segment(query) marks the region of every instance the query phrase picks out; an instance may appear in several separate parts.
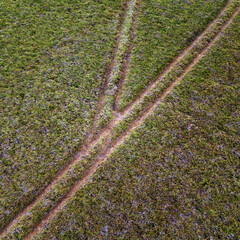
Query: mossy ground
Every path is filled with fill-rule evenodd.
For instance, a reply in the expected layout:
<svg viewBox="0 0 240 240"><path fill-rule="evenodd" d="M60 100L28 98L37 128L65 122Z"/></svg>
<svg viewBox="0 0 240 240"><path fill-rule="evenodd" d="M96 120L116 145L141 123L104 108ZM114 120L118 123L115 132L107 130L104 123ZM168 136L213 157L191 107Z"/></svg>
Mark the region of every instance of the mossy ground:
<svg viewBox="0 0 240 240"><path fill-rule="evenodd" d="M77 193L62 211L58 213L36 239L96 239L124 239L167 239L171 238L190 239L236 239L239 235L239 225L238 218L240 213L238 208L239 190L238 168L239 164L239 143L238 139L239 127L239 86L240 58L239 54L240 14L239 14L222 36L193 69L184 77L182 82L165 99L143 125L133 132L126 142L115 151L106 164L101 167L90 183L81 189Z"/></svg>
<svg viewBox="0 0 240 240"><path fill-rule="evenodd" d="M206 238L235 239L238 234L237 184L239 180L237 176L239 117L238 101L239 97L239 27L240 19L239 15L224 33L222 37L208 53L183 80L141 127L134 131L124 144L115 151L88 184L77 193L36 238L43 239L97 239L109 239ZM0 59L2 100L2 137L1 197L1 222L3 227L20 210L35 197L42 188L47 185L60 169L71 160L71 155L79 149L92 124L98 99L101 91L100 86L112 56L120 21L126 1L73 1L49 1L42 3L41 1L25 2L15 1L1 2L1 16L9 16L1 21L2 46ZM154 80L167 64L173 60L206 26L214 17L227 1L166 1L152 0L142 2L130 68L123 91L122 108L127 105L139 95L149 82ZM90 166L103 146L104 137L93 150L70 170L21 220L5 239L23 239L71 188ZM146 104L150 104L172 78L176 77L202 48L198 45L195 53L189 53L183 63L173 70L146 101L134 110L128 121L133 122ZM127 120L118 126L112 136L113 141L130 125ZM214 34L200 42L206 45L220 29L217 25L209 33ZM222 20L221 24L229 18L238 1L234 0L232 6ZM128 25L127 36L131 29ZM127 91L132 93L126 97Z"/></svg>
<svg viewBox="0 0 240 240"><path fill-rule="evenodd" d="M136 29L136 36L134 42L134 46L130 61L130 65L125 84L123 87L122 96L119 103L121 110L125 107L139 96L149 83L157 78L158 76L168 65L171 62L203 31L206 26L219 12L222 7L226 4L227 0L211 0L207 1L203 0L194 1L170 0L142 0L138 18L139 20Z"/></svg>
<svg viewBox="0 0 240 240"><path fill-rule="evenodd" d="M38 193L50 182L61 168L68 163L81 146L88 133L93 121L96 106L101 90L101 83L111 59L126 1L57 1L53 0L41 1L0 1L0 23L1 47L0 52L1 116L0 120L1 130L1 194L0 223L1 229L20 210L35 198Z"/></svg>

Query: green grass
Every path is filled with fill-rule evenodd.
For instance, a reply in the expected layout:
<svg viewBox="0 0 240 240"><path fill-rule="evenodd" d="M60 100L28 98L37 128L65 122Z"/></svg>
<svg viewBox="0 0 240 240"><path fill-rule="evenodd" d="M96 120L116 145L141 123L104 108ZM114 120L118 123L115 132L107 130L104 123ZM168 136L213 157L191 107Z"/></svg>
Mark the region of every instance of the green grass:
<svg viewBox="0 0 240 240"><path fill-rule="evenodd" d="M20 210L34 199L38 194L56 175L62 167L68 163L81 146L88 133L93 121L96 106L101 90L101 83L111 59L119 28L120 18L122 17L126 1L119 1L113 0L107 1L75 1L65 0L29 1L0 1L0 56L1 116L0 120L1 130L1 187L0 228L6 225Z"/></svg>
<svg viewBox="0 0 240 240"><path fill-rule="evenodd" d="M122 76L123 66L125 60L125 56L131 40L131 36L130 31L131 33L134 18L136 14L138 4L136 0L131 0L128 7L126 16L124 20L122 29L120 35L119 44L114 61L114 66L112 71L109 77L105 95L103 101L103 106L99 114L97 121L97 131L107 126L112 119L113 121L113 109L116 97L118 90L120 80Z"/></svg>
<svg viewBox="0 0 240 240"><path fill-rule="evenodd" d="M95 148L80 161L73 165L70 170L66 173L44 197L28 211L28 214L22 217L19 222L16 222L12 230L7 236L23 237L30 232L33 227L57 204L72 187L77 180L82 178L84 171L90 168L92 164L96 159L97 155L102 151L107 138L102 138L97 144ZM114 127L111 136L112 141L116 140L129 126L148 106L156 100L156 99L167 86L179 76L180 76L189 63L201 52L220 30L223 25L233 13L237 5L237 1L233 1L218 19L205 33L200 40L196 43L192 49L187 52L181 60L177 63L165 77L164 80L160 81L147 96L142 99L139 104L137 104L127 116Z"/></svg>
<svg viewBox="0 0 240 240"><path fill-rule="evenodd" d="M185 53L170 69L165 75L161 77L151 89L143 96L139 102L137 102L131 110L127 112L122 121L119 121L114 127L111 135L111 139L114 140L118 138L139 116L143 114L145 110L149 108L161 95L164 90L166 89L183 74L185 70L194 60L208 45L214 38L228 20L231 17L239 3L239 0L233 0L225 9L221 15L210 25L197 41L193 44L192 48L188 49Z"/></svg>
<svg viewBox="0 0 240 240"><path fill-rule="evenodd" d="M27 214L24 214L19 220L15 222L10 231L5 235L1 238L2 240L15 238L20 239L24 239L33 229L37 224L39 224L42 219L47 216L47 215L64 197L73 187L76 182L83 177L85 172L89 169L98 156L102 151L105 145L106 141L106 137L102 136L97 142L91 150L85 155L81 159L81 161L76 162L54 185L44 196L29 209L28 208Z"/></svg>
<svg viewBox="0 0 240 240"><path fill-rule="evenodd" d="M139 96L149 83L156 79L157 77L167 66L171 62L203 31L206 26L219 12L222 7L226 4L227 0L211 0L207 1L203 0L194 1L170 0L142 0L136 31L136 37L134 41L134 48L131 57L130 66L123 89L121 99L119 104L121 110L125 107Z"/></svg>
<svg viewBox="0 0 240 240"><path fill-rule="evenodd" d="M239 235L239 178L238 174L239 158L239 116L240 110L238 102L239 97L240 47L239 37L240 33L240 13L222 36L208 52L183 79L181 83L169 94L144 124L132 133L125 144L121 145L110 157L110 158L97 172L90 183L80 190L52 220L36 239L93 239L97 237L101 239L167 239L171 238L190 239L236 239Z"/></svg>
<svg viewBox="0 0 240 240"><path fill-rule="evenodd" d="M183 80L141 127L134 131L124 144L115 151L88 184L76 194L41 233L37 239L97 239L139 239L174 238L187 239L204 238L235 239L239 234L237 201L238 193L237 161L239 145L237 134L239 130L239 60L239 29L240 17L238 16L222 38ZM1 178L0 229L4 226L50 182L59 170L71 160L73 155L78 151L91 128L101 90L101 84L111 59L126 1L49 1L6 1L0 3L0 38L1 121ZM223 0L213 1L146 1L142 0L130 68L120 104L121 110L136 98L149 83L185 48L194 40L227 2ZM23 239L56 205L92 165L108 140L104 137L98 141L94 148L70 169L13 227L3 239ZM140 102L113 129L110 140L115 141L144 110L152 104L169 84L182 74L187 65L203 50L233 13L239 1L233 0L225 12L203 37ZM136 7L133 0L131 9L126 18L114 68L109 82L97 125L98 130L110 121L117 87L129 42L132 22Z"/></svg>

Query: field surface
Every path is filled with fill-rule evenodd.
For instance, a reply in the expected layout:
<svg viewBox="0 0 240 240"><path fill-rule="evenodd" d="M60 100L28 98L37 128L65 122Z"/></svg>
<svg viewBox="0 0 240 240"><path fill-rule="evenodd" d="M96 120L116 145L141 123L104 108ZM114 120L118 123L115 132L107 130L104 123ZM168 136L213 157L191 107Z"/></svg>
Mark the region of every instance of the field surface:
<svg viewBox="0 0 240 240"><path fill-rule="evenodd" d="M0 210L0 239L237 239L240 235L239 212L239 183L240 83L240 0L218 0L178 1L166 0L54 1L9 1L0 2L0 49L1 123Z"/></svg>
<svg viewBox="0 0 240 240"><path fill-rule="evenodd" d="M1 228L8 221L13 219L15 214L34 199L44 187L48 185L61 168L70 162L71 158L81 146L91 127L104 76L110 62L124 8L124 1L110 1L106 4L102 2L88 1L54 1L48 0L43 4L39 1L1 1L0 5L1 11L1 110L1 154L2 158L1 167Z"/></svg>

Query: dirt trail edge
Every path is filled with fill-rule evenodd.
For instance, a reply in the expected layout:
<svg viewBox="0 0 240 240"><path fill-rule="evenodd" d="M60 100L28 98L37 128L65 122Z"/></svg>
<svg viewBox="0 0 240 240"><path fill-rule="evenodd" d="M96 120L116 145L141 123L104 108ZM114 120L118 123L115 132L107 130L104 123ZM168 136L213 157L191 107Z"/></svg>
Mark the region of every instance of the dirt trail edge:
<svg viewBox="0 0 240 240"><path fill-rule="evenodd" d="M119 90L124 72L127 67L125 63L126 61L126 55L128 52L129 46L131 46L131 33L135 34L131 31L135 31L134 27L134 20L136 23L138 15L138 11L140 4L140 0L131 0L129 4L129 8L128 8L122 31L118 51L117 49L116 56L114 66L109 77L109 78L105 94L104 95L103 104L101 110L98 115L96 126L96 135L103 128L107 127L107 126L114 118L114 106L116 102L116 96Z"/></svg>
<svg viewBox="0 0 240 240"><path fill-rule="evenodd" d="M128 0L125 9L124 14L121 20L120 24L120 28L116 43L116 45L114 48L112 59L105 75L104 79L102 83L101 90L101 94L96 108L96 112L91 130L85 145L86 145L92 142L94 138L94 134L96 130L97 121L100 113L102 109L104 101L104 99L108 85L109 80L111 76L111 74L115 65L117 53L122 35L123 35L123 25L124 25L127 14L131 0Z"/></svg>
<svg viewBox="0 0 240 240"><path fill-rule="evenodd" d="M137 102L145 96L147 95L150 90L150 89L154 88L157 82L165 75L169 72L171 68L175 65L183 58L185 54L191 50L194 46L204 35L211 27L211 26L223 13L226 9L232 2L232 0L229 0L225 7L219 12L215 19L210 22L206 27L204 31L199 35L197 37L184 51L169 64L157 78L157 79L149 83L145 90L139 95L139 97L127 106L121 111L121 115L123 115L132 110L132 109Z"/></svg>
<svg viewBox="0 0 240 240"><path fill-rule="evenodd" d="M212 40L205 48L192 62L185 70L180 77L179 77L166 89L164 91L160 97L148 108L144 114L133 122L126 132L123 133L120 138L119 138L108 147L104 151L97 159L90 169L86 172L84 177L75 183L74 187L71 190L66 196L63 201L56 205L53 210L49 213L47 217L40 222L35 228L32 233L27 236L26 239L32 239L44 226L44 225L48 223L55 214L61 210L61 209L66 203L75 193L78 189L82 187L92 176L96 172L100 165L108 159L108 156L112 154L119 145L123 143L132 131L141 125L152 112L168 94L182 79L191 69L204 55L213 45L217 39L219 39L222 33L229 25L232 21L234 17L238 14L240 7L238 6L236 10L229 20L225 23L221 30Z"/></svg>

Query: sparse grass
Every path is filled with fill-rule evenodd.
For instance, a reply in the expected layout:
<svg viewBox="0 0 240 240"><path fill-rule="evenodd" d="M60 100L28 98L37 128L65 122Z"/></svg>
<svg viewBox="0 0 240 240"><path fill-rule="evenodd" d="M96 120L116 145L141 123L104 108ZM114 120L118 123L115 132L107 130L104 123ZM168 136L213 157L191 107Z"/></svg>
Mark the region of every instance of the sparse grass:
<svg viewBox="0 0 240 240"><path fill-rule="evenodd" d="M0 46L1 116L0 120L1 130L1 186L0 229L13 219L14 215L33 200L38 194L56 175L59 170L70 161L72 157L80 148L92 124L95 112L95 108L101 91L101 83L111 59L119 28L120 18L122 17L126 1L113 0L107 1L78 1L74 0L58 1L53 0L41 1L16 1L10 0L0 2Z"/></svg>
<svg viewBox="0 0 240 240"><path fill-rule="evenodd" d="M180 0L142 0L136 31L136 37L134 41L134 46L131 58L129 71L126 78L126 82L123 87L122 96L119 104L121 110L125 107L134 100L135 100L151 81L155 80L165 67L177 57L204 29L209 22L217 15L222 7L226 4L227 0L211 0L207 1L203 0L193 1L188 0L184 1Z"/></svg>
<svg viewBox="0 0 240 240"><path fill-rule="evenodd" d="M239 53L240 45L239 39L240 31L240 13L234 21L217 42L183 79L181 83L165 99L141 127L133 132L125 144L121 145L101 168L97 172L90 183L80 190L52 220L36 239L96 239L131 239L167 239L171 238L190 239L237 239L239 235L239 179L238 175L239 157L239 115L240 111L238 100L240 96L239 87L240 57Z"/></svg>

